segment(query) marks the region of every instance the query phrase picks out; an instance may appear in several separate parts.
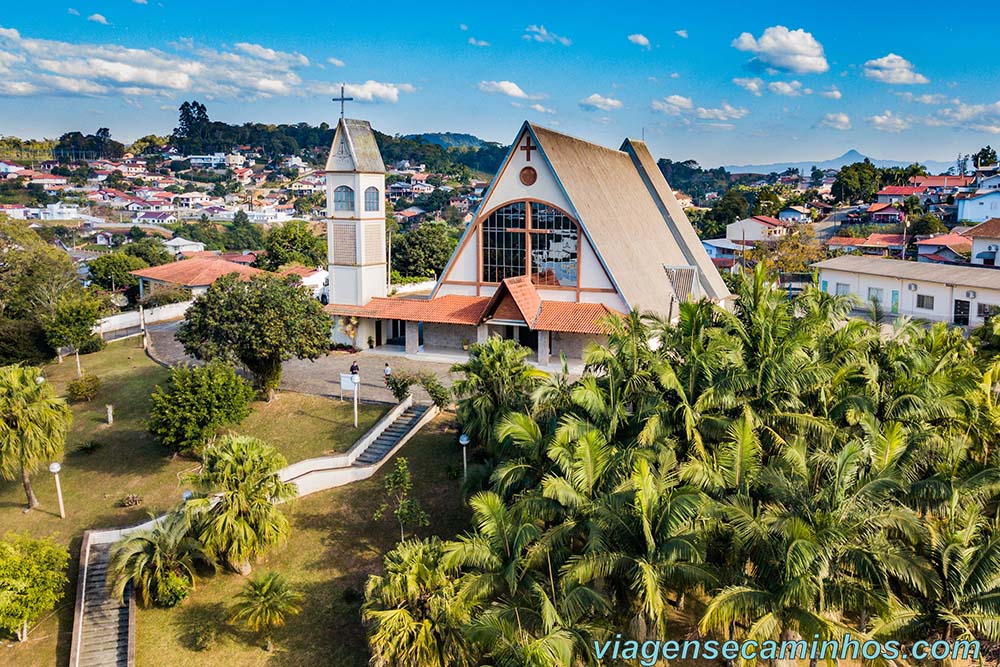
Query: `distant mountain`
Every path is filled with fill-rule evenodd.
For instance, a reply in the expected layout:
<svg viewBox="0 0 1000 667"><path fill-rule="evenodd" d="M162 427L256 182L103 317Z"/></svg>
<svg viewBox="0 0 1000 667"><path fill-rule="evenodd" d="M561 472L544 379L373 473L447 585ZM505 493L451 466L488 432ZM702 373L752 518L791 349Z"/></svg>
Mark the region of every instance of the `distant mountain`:
<svg viewBox="0 0 1000 667"><path fill-rule="evenodd" d="M865 160L866 156L854 149L852 149L838 157L826 160L748 165L727 165L723 167L731 173L756 173L767 174L773 172L782 172L790 168L798 168L801 174L808 175L813 165L821 169L839 169L847 165ZM939 173L947 171L955 163L930 160L917 160L922 164L932 173ZM884 160L869 158L877 167L904 167L912 164L913 160Z"/></svg>
<svg viewBox="0 0 1000 667"><path fill-rule="evenodd" d="M473 135L460 133L445 132L443 133L428 133L404 135L408 139L421 139L427 142L447 148L479 148L485 144L485 141Z"/></svg>

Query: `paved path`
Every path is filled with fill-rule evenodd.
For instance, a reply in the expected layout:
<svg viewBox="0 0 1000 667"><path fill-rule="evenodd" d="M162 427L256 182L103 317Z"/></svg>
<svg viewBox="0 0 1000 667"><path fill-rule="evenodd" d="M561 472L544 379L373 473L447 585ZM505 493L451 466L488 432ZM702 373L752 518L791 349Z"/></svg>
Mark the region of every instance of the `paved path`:
<svg viewBox="0 0 1000 667"><path fill-rule="evenodd" d="M419 373L432 372L447 386L451 386L452 378L449 373L450 363L410 359L403 356L366 350L356 354L333 352L314 361L292 359L284 364L281 385L282 389L331 397L341 397L340 374L349 372L352 362L356 360L361 368L361 378L360 399L367 401L396 402L384 385L383 374L384 365L387 361L395 372ZM183 363L199 363L184 353L183 346L173 337L180 322L166 323L147 327L150 338L150 352L154 359L168 365ZM417 402L428 402L429 398L422 389L414 386L414 397Z"/></svg>

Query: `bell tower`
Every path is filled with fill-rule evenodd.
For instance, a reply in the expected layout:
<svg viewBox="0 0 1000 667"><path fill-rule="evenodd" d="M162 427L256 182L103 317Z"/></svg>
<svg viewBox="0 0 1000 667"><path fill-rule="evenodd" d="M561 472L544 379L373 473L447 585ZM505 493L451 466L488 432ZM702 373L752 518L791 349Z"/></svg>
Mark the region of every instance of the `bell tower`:
<svg viewBox="0 0 1000 667"><path fill-rule="evenodd" d="M387 293L387 276L385 217L385 167L369 122L340 117L325 170L327 203L327 246L330 284L329 303L363 306L374 297L385 297Z"/></svg>

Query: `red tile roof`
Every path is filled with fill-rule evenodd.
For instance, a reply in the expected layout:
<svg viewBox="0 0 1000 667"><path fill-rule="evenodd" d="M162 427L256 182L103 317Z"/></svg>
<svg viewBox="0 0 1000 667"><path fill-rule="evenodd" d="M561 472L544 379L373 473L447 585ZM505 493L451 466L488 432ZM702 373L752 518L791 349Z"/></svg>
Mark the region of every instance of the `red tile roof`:
<svg viewBox="0 0 1000 667"><path fill-rule="evenodd" d="M896 196L907 196L919 194L923 194L927 187L919 186L887 186L876 193L877 195Z"/></svg>
<svg viewBox="0 0 1000 667"><path fill-rule="evenodd" d="M611 315L616 313L602 304L590 303L543 301L538 315L531 329L561 332L595 334L607 333L601 325L602 320Z"/></svg>
<svg viewBox="0 0 1000 667"><path fill-rule="evenodd" d="M969 229L963 235L971 238L1000 238L1000 218L992 218Z"/></svg>
<svg viewBox="0 0 1000 667"><path fill-rule="evenodd" d="M186 287L199 287L211 285L214 281L223 276L233 273L237 273L245 279L265 273L259 269L217 258L199 257L134 271L130 274L143 278L180 285Z"/></svg>
<svg viewBox="0 0 1000 667"><path fill-rule="evenodd" d="M963 187L972 184L975 180L974 176L939 175L937 176L913 176L908 180L915 185L925 187Z"/></svg>
<svg viewBox="0 0 1000 667"><path fill-rule="evenodd" d="M954 250L968 252L971 250L971 242L969 238L960 234L953 233L949 233L921 240L915 244L919 246L928 246L932 247L941 246L948 247Z"/></svg>
<svg viewBox="0 0 1000 667"><path fill-rule="evenodd" d="M867 210L868 213L885 212L889 212L889 208L893 211L898 213L900 211L891 203L872 203Z"/></svg>
<svg viewBox="0 0 1000 667"><path fill-rule="evenodd" d="M541 297L526 275L505 279L492 297L484 313L497 319L520 320L530 324L537 318L541 305Z"/></svg>
<svg viewBox="0 0 1000 667"><path fill-rule="evenodd" d="M751 219L772 227L786 227L791 226L787 222L770 216L759 215L755 216L752 216Z"/></svg>
<svg viewBox="0 0 1000 667"><path fill-rule="evenodd" d="M857 246L864 243L864 239L853 237L839 237L835 236L830 238L825 243L830 246Z"/></svg>
<svg viewBox="0 0 1000 667"><path fill-rule="evenodd" d="M903 242L903 235L899 234L891 234L873 233L866 238L861 245L865 247L886 247L894 245L901 245Z"/></svg>

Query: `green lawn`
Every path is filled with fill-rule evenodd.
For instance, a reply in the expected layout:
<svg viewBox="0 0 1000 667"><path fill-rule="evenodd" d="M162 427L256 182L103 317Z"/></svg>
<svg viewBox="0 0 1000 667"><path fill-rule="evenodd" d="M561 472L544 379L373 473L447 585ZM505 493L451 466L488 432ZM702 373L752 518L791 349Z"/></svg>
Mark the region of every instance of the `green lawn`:
<svg viewBox="0 0 1000 667"><path fill-rule="evenodd" d="M398 527L390 517L375 523L371 516L382 500L383 476L393 466L390 460L373 479L304 497L285 506L293 524L289 544L275 550L254 567L257 572L277 570L305 595L302 614L290 620L289 625L275 634L275 650L267 654L256 640L226 623L229 605L246 580L238 575L221 573L200 581L192 596L177 610L144 609L138 613L136 664L140 667L175 665L214 667L221 665L262 666L358 667L367 664L368 657L360 615L360 598L368 574L380 571L382 555L398 541ZM414 485L414 494L431 517L431 525L417 534L450 537L468 527L468 515L460 498L459 481L445 473L447 463L456 464L460 458L451 417L442 416L430 424L400 451L410 464ZM197 631L209 626L219 633L217 643L209 650L197 651L192 644Z"/></svg>
<svg viewBox="0 0 1000 667"><path fill-rule="evenodd" d="M68 657L79 543L84 529L126 526L142 522L149 512L160 513L180 501L179 475L197 468L195 460L171 457L168 451L149 436L142 421L148 416L148 396L156 384L165 382L170 373L146 357L137 338L112 343L103 351L82 357L83 369L102 378L100 394L90 403L73 406L74 422L67 442L61 475L67 518L59 519L54 483L46 469L33 475L35 492L41 504L38 510L24 514L25 498L19 481L0 480L0 535L13 530L51 538L71 548L70 588L56 613L33 630L25 646L0 639L0 667L64 664ZM350 403L293 393L282 393L270 404L256 402L252 416L232 430L260 437L276 445L290 462L348 448L385 410L379 406L362 406L358 429L354 429ZM62 392L67 382L75 377L75 364L72 357L44 369L46 377ZM140 506L126 509L118 506L119 500L131 492L143 498ZM92 454L78 451L80 445L93 441L101 444ZM115 423L107 426L105 404L114 404Z"/></svg>

